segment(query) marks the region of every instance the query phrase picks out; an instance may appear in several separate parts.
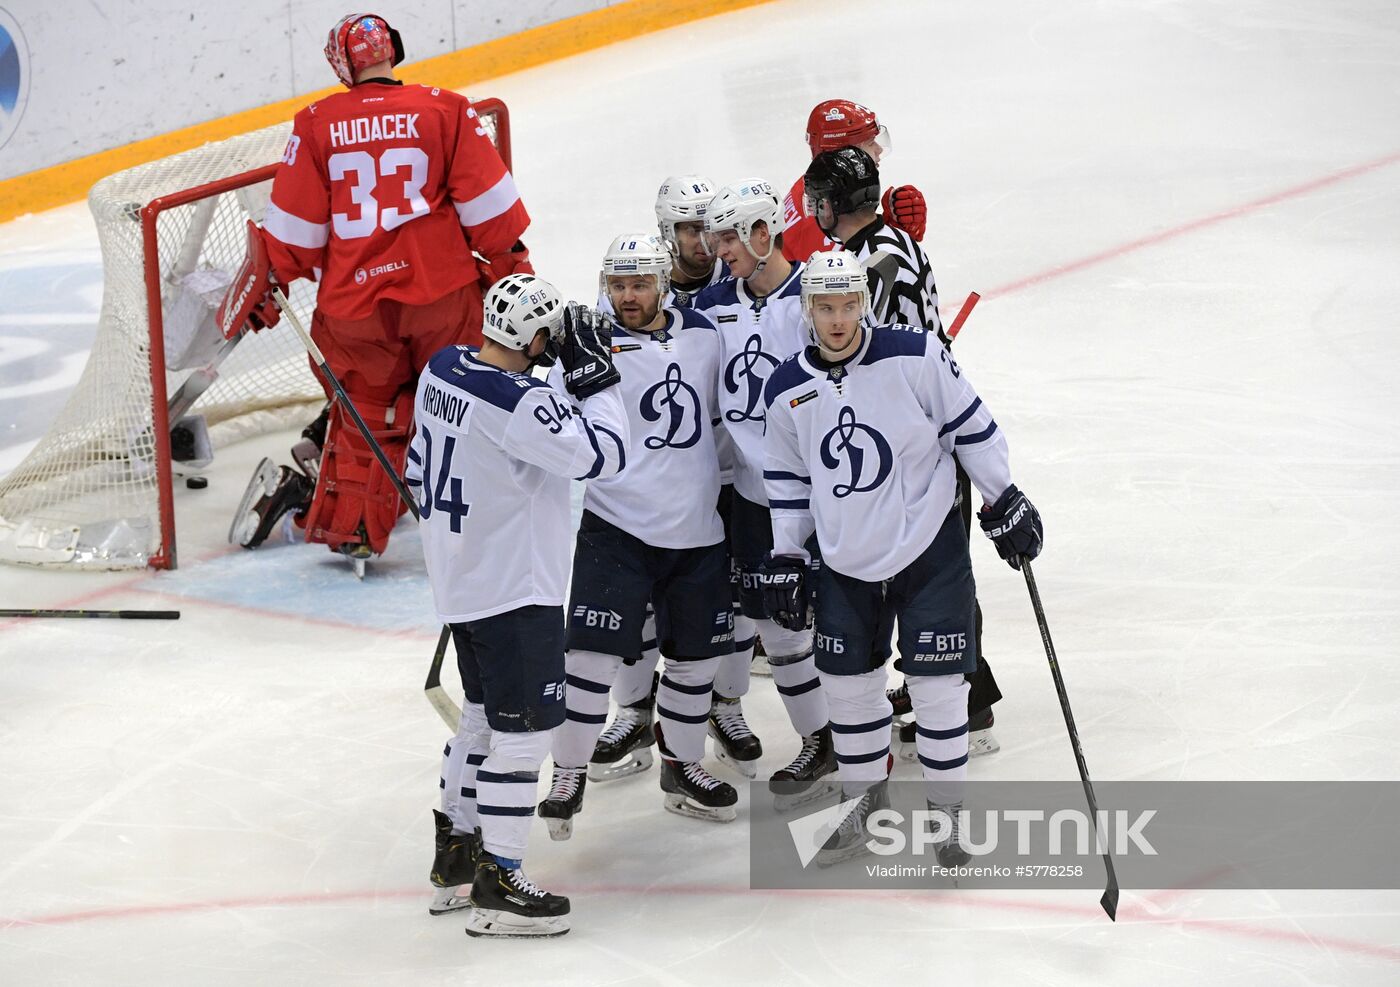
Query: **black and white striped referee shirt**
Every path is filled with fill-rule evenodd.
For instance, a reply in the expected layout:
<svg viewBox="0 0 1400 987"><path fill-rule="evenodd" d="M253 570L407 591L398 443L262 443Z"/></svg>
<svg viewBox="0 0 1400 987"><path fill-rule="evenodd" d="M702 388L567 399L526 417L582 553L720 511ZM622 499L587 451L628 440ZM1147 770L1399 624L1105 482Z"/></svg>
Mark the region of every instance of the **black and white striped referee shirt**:
<svg viewBox="0 0 1400 987"><path fill-rule="evenodd" d="M944 344L949 344L939 317L937 289L929 261L919 244L905 231L888 225L880 217L851 237L844 245L866 268L870 286L873 325L897 323L926 328L936 332Z"/></svg>

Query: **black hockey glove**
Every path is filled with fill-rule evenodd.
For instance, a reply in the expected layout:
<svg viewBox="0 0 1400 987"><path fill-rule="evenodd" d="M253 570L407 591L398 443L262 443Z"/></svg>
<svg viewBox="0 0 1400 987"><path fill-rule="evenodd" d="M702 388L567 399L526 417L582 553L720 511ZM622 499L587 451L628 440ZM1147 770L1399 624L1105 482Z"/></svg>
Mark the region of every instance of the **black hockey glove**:
<svg viewBox="0 0 1400 987"><path fill-rule="evenodd" d="M765 608L770 618L783 628L794 631L804 630L811 625L811 611L806 583L808 564L796 556L770 556L762 565L759 574Z"/></svg>
<svg viewBox="0 0 1400 987"><path fill-rule="evenodd" d="M1043 527L1038 511L1013 483L991 507L984 506L978 513L979 522L986 535L993 541L1001 558L1005 560L1015 569L1019 570L1021 556L1033 561L1040 553L1043 542Z"/></svg>
<svg viewBox="0 0 1400 987"><path fill-rule="evenodd" d="M569 303L566 307L559 346L559 361L564 372L564 384L569 393L578 399L582 400L618 383L622 378L613 364L611 345L612 330L610 322L598 312L576 303Z"/></svg>

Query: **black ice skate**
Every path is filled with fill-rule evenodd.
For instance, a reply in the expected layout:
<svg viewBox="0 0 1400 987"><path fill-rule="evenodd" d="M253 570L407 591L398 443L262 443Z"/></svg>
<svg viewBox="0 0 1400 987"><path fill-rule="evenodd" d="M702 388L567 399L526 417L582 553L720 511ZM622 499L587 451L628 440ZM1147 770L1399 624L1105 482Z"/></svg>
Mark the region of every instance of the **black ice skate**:
<svg viewBox="0 0 1400 987"><path fill-rule="evenodd" d="M342 541L337 550L347 558L351 563L357 579L363 580L365 575L366 563L374 554L369 544L368 536L363 523L359 523L357 530L358 542Z"/></svg>
<svg viewBox="0 0 1400 987"><path fill-rule="evenodd" d="M793 761L770 777L769 790L774 796L775 810L781 812L791 811L803 805L828 797L837 790L836 772L837 764L829 725L812 734L802 737L802 746Z"/></svg>
<svg viewBox="0 0 1400 987"><path fill-rule="evenodd" d="M771 677L772 673L761 638L756 636L754 646L753 657L751 661L750 674L767 677Z"/></svg>
<svg viewBox="0 0 1400 987"><path fill-rule="evenodd" d="M988 708L969 717L968 750L969 758L993 753L999 750L999 744L991 731L994 721L992 707ZM917 742L917 727L913 721L898 725L900 761L913 762L918 761Z"/></svg>
<svg viewBox="0 0 1400 987"><path fill-rule="evenodd" d="M715 740L715 756L717 760L730 766L746 778L755 778L757 773L757 762L763 753L761 741L753 733L746 722L739 698L727 698L715 695L711 707L708 724L708 735Z"/></svg>
<svg viewBox="0 0 1400 987"><path fill-rule="evenodd" d="M538 807L538 815L545 821L552 839L556 841L568 840L572 834L573 817L581 811L586 780L584 769L570 769L556 766L553 770L552 784L548 794Z"/></svg>
<svg viewBox="0 0 1400 987"><path fill-rule="evenodd" d="M733 787L711 775L700 762L683 762L676 760L666 747L659 723L655 728L659 751L662 757L660 784L665 795L664 805L667 810L683 816L709 821L728 822L736 818L737 791Z"/></svg>
<svg viewBox="0 0 1400 987"><path fill-rule="evenodd" d="M650 748L655 742L653 731L655 696L659 677L654 674L651 694L633 704L620 707L616 715L600 736L588 767L588 778L596 782L612 781L648 770L653 761Z"/></svg>
<svg viewBox="0 0 1400 987"><path fill-rule="evenodd" d="M949 868L962 866L970 862L971 856L961 845L961 802L942 806L929 801L928 806L931 811L945 817L941 822L947 828L945 837L934 843L935 852L940 865Z"/></svg>
<svg viewBox="0 0 1400 987"><path fill-rule="evenodd" d="M866 825L869 816L877 810L890 807L886 779L872 786L859 796L836 830L830 835L814 858L819 867L828 867L845 860L870 852L867 844L871 838Z"/></svg>
<svg viewBox="0 0 1400 987"><path fill-rule="evenodd" d="M303 472L314 484L318 479L331 405L327 402L318 417L302 431L300 440L292 447L291 451L294 461L299 464Z"/></svg>
<svg viewBox="0 0 1400 987"><path fill-rule="evenodd" d="M465 930L468 935L476 937L549 937L561 935L569 931L570 901L566 897L545 892L529 881L519 867L505 867L491 854L483 853L477 865L470 895L472 908Z"/></svg>
<svg viewBox="0 0 1400 987"><path fill-rule="evenodd" d="M264 458L258 466L244 494L229 531L228 541L251 550L264 543L276 525L288 512L305 510L309 506L315 485L304 475L288 467L274 465L270 459Z"/></svg>
<svg viewBox="0 0 1400 987"><path fill-rule="evenodd" d="M440 915L470 907L469 895L457 893L460 886L472 882L481 846L480 828L469 834L453 834L451 821L444 813L434 810L436 852L429 879L436 890L428 912L432 915Z"/></svg>

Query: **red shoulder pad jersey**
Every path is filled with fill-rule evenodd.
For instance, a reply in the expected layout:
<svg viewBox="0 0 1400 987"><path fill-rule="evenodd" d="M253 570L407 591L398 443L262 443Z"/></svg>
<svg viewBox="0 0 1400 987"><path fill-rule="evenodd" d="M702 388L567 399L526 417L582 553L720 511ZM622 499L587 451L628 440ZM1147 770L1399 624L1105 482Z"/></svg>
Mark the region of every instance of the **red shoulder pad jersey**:
<svg viewBox="0 0 1400 987"><path fill-rule="evenodd" d="M799 176L789 192L784 202L783 254L789 261L805 263L814 252L833 249L835 243L822 232L814 218L807 214L805 206L805 177Z"/></svg>
<svg viewBox="0 0 1400 987"><path fill-rule="evenodd" d="M508 252L530 224L513 180L468 99L452 91L418 85L366 83L307 106L296 115L292 134L275 178L264 224L272 266L283 284L300 276L320 280L317 307L340 320L366 318L380 299L423 305L478 279L474 250L486 258Z"/></svg>

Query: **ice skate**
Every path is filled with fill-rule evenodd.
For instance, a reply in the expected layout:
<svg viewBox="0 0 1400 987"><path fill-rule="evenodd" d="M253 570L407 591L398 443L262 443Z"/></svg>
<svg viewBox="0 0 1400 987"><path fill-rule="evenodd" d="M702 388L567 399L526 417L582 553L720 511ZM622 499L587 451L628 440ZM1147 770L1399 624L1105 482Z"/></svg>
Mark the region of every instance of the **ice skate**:
<svg viewBox="0 0 1400 987"><path fill-rule="evenodd" d="M655 694L657 677L653 676L652 694L630 705L620 707L616 715L600 736L588 767L588 778L596 782L608 782L645 771L654 763L650 748L656 743L653 731Z"/></svg>
<svg viewBox="0 0 1400 987"><path fill-rule="evenodd" d="M999 744L991 731L994 721L993 710L989 707L969 718L968 749L969 758L994 753L1000 749ZM906 762L918 762L917 741L917 726L913 721L897 725L900 760Z"/></svg>
<svg viewBox="0 0 1400 987"><path fill-rule="evenodd" d="M366 564L373 555L363 523L358 526L357 533L360 539L358 542L342 542L336 550L346 557L351 563L357 579L363 580L365 576Z"/></svg>
<svg viewBox="0 0 1400 987"><path fill-rule="evenodd" d="M708 734L715 741L714 750L716 759L732 768L749 780L757 776L757 762L763 753L761 741L753 734L746 721L738 698L726 698L716 695L713 700L708 723Z"/></svg>
<svg viewBox="0 0 1400 987"><path fill-rule="evenodd" d="M801 748L793 761L770 777L769 790L774 796L775 811L786 812L832 795L838 788L836 777L837 764L829 725L812 734L802 737Z"/></svg>
<svg viewBox="0 0 1400 987"><path fill-rule="evenodd" d="M584 790L587 781L584 770L557 767L553 769L552 785L548 794L538 807L538 816L545 820L552 840L557 841L567 841L572 835L573 817L581 812Z"/></svg>
<svg viewBox="0 0 1400 987"><path fill-rule="evenodd" d="M665 795L664 805L667 810L680 815L707 821L728 822L736 818L737 791L733 787L711 775L700 762L680 762L666 750L659 723L656 728L659 750L662 758L660 784Z"/></svg>
<svg viewBox="0 0 1400 987"><path fill-rule="evenodd" d="M520 867L507 867L489 853L483 853L477 865L470 895L472 910L467 919L466 934L475 937L552 937L569 932L570 903L568 897L547 893L529 881Z"/></svg>
<svg viewBox="0 0 1400 987"><path fill-rule="evenodd" d="M314 489L312 482L304 475L289 467L276 465L265 457L258 465L241 501L229 530L228 541L248 549L253 549L264 543L276 525L288 512L302 510L309 505Z"/></svg>
<svg viewBox="0 0 1400 987"><path fill-rule="evenodd" d="M867 845L870 835L867 829L867 821L870 815L877 810L890 807L886 779L870 787L859 799L842 820L837 830L830 835L814 858L819 867L827 867L863 854L871 852Z"/></svg>
<svg viewBox="0 0 1400 987"><path fill-rule="evenodd" d="M951 824L946 836L934 843L935 852L940 865L944 867L957 867L966 865L972 857L961 845L961 824L960 815L962 808L961 802L942 806L929 801L928 806L931 811L946 817Z"/></svg>
<svg viewBox="0 0 1400 987"><path fill-rule="evenodd" d="M481 846L480 829L468 834L453 834L451 821L444 813L434 810L436 852L429 878L436 891L429 909L430 915L440 915L470 907L469 894L458 893L460 886L472 882Z"/></svg>

